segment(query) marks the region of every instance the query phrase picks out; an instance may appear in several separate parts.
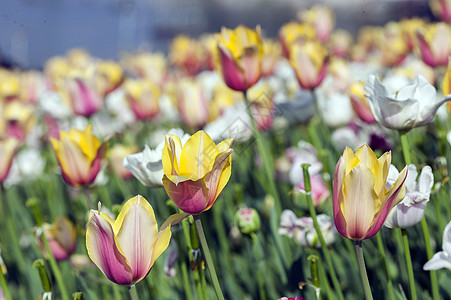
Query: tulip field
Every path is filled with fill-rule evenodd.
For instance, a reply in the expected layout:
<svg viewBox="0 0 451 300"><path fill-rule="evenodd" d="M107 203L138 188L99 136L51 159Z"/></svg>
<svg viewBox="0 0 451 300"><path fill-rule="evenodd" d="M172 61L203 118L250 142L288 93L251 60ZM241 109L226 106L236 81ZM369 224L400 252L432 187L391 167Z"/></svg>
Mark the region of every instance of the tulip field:
<svg viewBox="0 0 451 300"><path fill-rule="evenodd" d="M170 41L167 53L144 51L122 53L118 60L104 60L79 47L48 59L39 70L0 67L0 299L109 299L266 300L451 299L451 101L451 0L431 0L431 19L417 17L393 21L381 26L363 26L356 35L335 27L336 16L331 8L319 4L297 13L297 20L287 20L275 36L267 36L261 25L239 25L194 37L179 34Z"/></svg>

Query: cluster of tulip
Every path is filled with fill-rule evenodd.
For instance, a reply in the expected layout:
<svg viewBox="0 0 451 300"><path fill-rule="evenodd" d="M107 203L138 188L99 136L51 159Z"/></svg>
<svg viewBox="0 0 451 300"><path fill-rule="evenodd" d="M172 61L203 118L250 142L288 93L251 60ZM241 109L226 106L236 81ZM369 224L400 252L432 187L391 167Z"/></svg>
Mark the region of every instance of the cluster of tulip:
<svg viewBox="0 0 451 300"><path fill-rule="evenodd" d="M451 297L443 268L451 269L451 207L449 201L451 161L451 105L442 105L451 99L451 25L451 0L431 0L431 10L444 22L430 22L417 18L388 23L382 27L361 27L356 40L346 31L335 28L335 15L329 7L319 5L298 13L298 20L281 26L277 40L263 38L264 29L241 26L196 38L177 36L171 43L168 54L145 52L126 54L118 62L96 58L83 49L73 49L64 56L48 59L42 72L0 69L0 227L0 283L2 299L69 299L72 290L74 299L123 299L125 292L119 285L129 286L130 298L185 299L361 299L371 299L377 290L379 299L442 299ZM364 239L366 245L367 271L362 246ZM441 244L444 251L433 252Z"/></svg>

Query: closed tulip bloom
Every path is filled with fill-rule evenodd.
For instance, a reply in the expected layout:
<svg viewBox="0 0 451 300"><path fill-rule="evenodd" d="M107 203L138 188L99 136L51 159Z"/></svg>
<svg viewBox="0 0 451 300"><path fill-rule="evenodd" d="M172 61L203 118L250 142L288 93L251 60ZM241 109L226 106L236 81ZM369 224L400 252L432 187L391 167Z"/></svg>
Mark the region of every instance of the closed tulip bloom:
<svg viewBox="0 0 451 300"><path fill-rule="evenodd" d="M10 137L12 138L7 138L0 141L0 183L3 183L4 181L7 177L11 168L13 158L19 146L19 142L16 138Z"/></svg>
<svg viewBox="0 0 451 300"><path fill-rule="evenodd" d="M316 36L316 32L314 27L310 24L301 24L297 22L292 22L285 24L280 28L278 36L279 36L279 41L281 45L283 55L286 59L290 59L290 53L289 49L293 43L303 43L309 40L314 40Z"/></svg>
<svg viewBox="0 0 451 300"><path fill-rule="evenodd" d="M370 147L365 144L354 153L351 149L347 147L337 164L335 174L333 185L333 211L335 224L338 231L343 237L354 240L361 240L370 238L378 232L392 209L405 197L405 187L404 183L407 175L407 167L403 169L398 177L388 191L385 186L391 160L391 152L386 152L378 159Z"/></svg>
<svg viewBox="0 0 451 300"><path fill-rule="evenodd" d="M227 139L216 145L210 137L203 131L197 131L186 143L182 148L180 138L174 135L167 135L162 158L164 175L163 178L163 184L166 191L169 196L178 207L183 211L190 214L198 214L211 208L217 198L227 183L231 175L231 154L233 150L229 148L232 142L232 138Z"/></svg>
<svg viewBox="0 0 451 300"><path fill-rule="evenodd" d="M244 92L254 85L261 78L261 64L263 52L262 40L260 27L258 26L253 30L241 25L233 30L229 29L223 27L218 37L218 55L217 70L228 87L234 90Z"/></svg>
<svg viewBox="0 0 451 300"><path fill-rule="evenodd" d="M123 83L123 88L125 91L126 98L129 104L131 109L135 115L138 119L143 120L150 119L156 116L159 112L159 98L161 93L160 88L149 80L132 79L128 79Z"/></svg>
<svg viewBox="0 0 451 300"><path fill-rule="evenodd" d="M102 212L91 210L86 233L86 245L88 254L90 258L109 280L120 285L131 285L136 283L143 279L150 271L155 261L167 248L171 237L171 233L170 229L175 215L169 217L163 225L158 230L158 225L152 207L143 196L139 195L127 201L118 215L116 220L111 219L108 215Z"/></svg>
<svg viewBox="0 0 451 300"><path fill-rule="evenodd" d="M297 43L293 44L289 50L290 52L290 63L294 70L295 70L296 76L300 86L304 89L312 90L321 84L327 72L329 60L329 57L326 49L318 42L309 41L303 44Z"/></svg>
<svg viewBox="0 0 451 300"><path fill-rule="evenodd" d="M380 82L379 78L375 74L370 76L364 88L368 93L367 97L370 99L370 106L374 116L379 124L390 129L401 130L409 130L415 127L423 126L429 123L434 117L436 112L441 105L447 101L451 100L451 98L446 98L437 102L437 95L435 87L430 84L422 75L417 75L413 83L403 87L397 91L390 91L385 85Z"/></svg>
<svg viewBox="0 0 451 300"><path fill-rule="evenodd" d="M406 194L404 198L393 210L393 211L387 219L384 225L390 228L402 228L404 229L412 226L420 222L424 215L428 200L429 202L431 190L434 184L434 178L431 167L427 166L423 167L423 168L417 182L416 178L418 174L415 165L411 164L408 167L408 174L405 182L406 190ZM387 181L387 186L391 185L395 181L399 174L398 170L391 164Z"/></svg>
<svg viewBox="0 0 451 300"><path fill-rule="evenodd" d="M451 22L451 1L449 0L430 0L429 3L431 9L434 15L438 17L440 19L445 22Z"/></svg>
<svg viewBox="0 0 451 300"><path fill-rule="evenodd" d="M100 94L95 87L95 83L93 79L84 75L76 74L78 75L73 74L66 78L62 81L62 88L61 92L64 98L65 96L69 101L74 114L89 117L95 113L102 108L103 104L103 100Z"/></svg>
<svg viewBox="0 0 451 300"><path fill-rule="evenodd" d="M208 119L209 115L208 107L204 89L202 85L198 81L191 79L186 78L179 81L176 88L177 106L183 121L189 127L198 129L205 125Z"/></svg>
<svg viewBox="0 0 451 300"><path fill-rule="evenodd" d="M101 164L105 157L107 149L107 143L105 142L101 143L96 136L92 134L92 126L89 124L84 131L73 129L68 132L60 131L60 135L59 139L54 138L50 138L50 141L60 166L63 179L70 185L76 187L89 185L94 182L95 179L101 168Z"/></svg>
<svg viewBox="0 0 451 300"><path fill-rule="evenodd" d="M325 5L314 5L311 9L307 10L303 10L298 13L298 17L303 23L310 24L315 28L317 38L322 42L324 42L328 40L334 28L335 24L335 18L334 11L329 7Z"/></svg>
<svg viewBox="0 0 451 300"><path fill-rule="evenodd" d="M95 77L96 89L100 94L102 96L104 96L111 92L120 86L123 80L124 76L122 67L117 62L110 60L105 61L101 61L96 67Z"/></svg>
<svg viewBox="0 0 451 300"><path fill-rule="evenodd" d="M52 224L44 224L43 227L44 233L48 241L50 249L54 257L58 261L62 261L67 259L74 253L76 248L76 244L77 232L75 227L70 220L63 216L61 216ZM41 240L42 239L38 239L39 246L43 252L45 252L45 248Z"/></svg>

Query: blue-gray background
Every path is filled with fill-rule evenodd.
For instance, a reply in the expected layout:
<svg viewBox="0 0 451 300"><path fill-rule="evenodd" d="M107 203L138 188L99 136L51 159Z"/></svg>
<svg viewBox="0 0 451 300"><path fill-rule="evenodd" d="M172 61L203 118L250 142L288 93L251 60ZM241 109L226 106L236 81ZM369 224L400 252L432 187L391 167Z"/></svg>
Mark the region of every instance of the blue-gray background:
<svg viewBox="0 0 451 300"><path fill-rule="evenodd" d="M24 68L40 68L47 59L55 55L63 55L69 49L76 47L86 48L92 55L103 58L117 59L122 51L135 51L140 48L166 51L169 40L180 33L197 36L205 32L218 32L222 26L233 27L239 24L253 26L260 23L266 36L274 37L281 25L296 18L296 13L299 9L306 8L321 1L283 0L272 1L268 0L133 0L0 0L0 58L3 62ZM355 34L361 25L381 25L390 20L397 20L415 15L431 18L428 1L422 0L381 0L377 1L367 0L330 0L322 1L334 9L337 19L337 27L349 30Z"/></svg>

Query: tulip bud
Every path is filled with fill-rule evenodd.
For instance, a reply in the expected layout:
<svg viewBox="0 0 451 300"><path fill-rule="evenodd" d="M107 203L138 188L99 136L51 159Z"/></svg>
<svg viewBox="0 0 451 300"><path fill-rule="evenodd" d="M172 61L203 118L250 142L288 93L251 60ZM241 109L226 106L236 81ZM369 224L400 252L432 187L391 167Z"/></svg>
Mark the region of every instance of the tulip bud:
<svg viewBox="0 0 451 300"><path fill-rule="evenodd" d="M237 222L240 232L246 235L250 235L253 233L257 232L260 228L260 219L258 214L256 210L252 208L242 208L236 213L235 218L236 222Z"/></svg>

